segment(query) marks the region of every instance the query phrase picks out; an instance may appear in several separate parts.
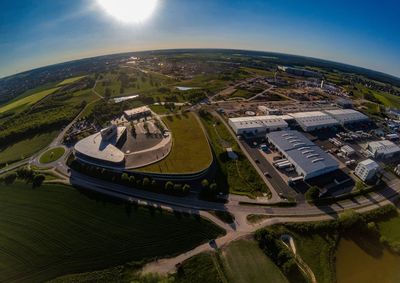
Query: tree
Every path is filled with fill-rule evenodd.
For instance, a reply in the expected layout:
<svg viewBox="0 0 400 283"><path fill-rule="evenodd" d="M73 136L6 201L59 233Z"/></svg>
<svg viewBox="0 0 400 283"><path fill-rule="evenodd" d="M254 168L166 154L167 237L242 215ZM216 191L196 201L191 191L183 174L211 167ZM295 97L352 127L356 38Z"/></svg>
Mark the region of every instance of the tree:
<svg viewBox="0 0 400 283"><path fill-rule="evenodd" d="M142 184L144 188L148 188L150 184L151 183L149 178L148 177L144 177L142 181Z"/></svg>
<svg viewBox="0 0 400 283"><path fill-rule="evenodd" d="M121 176L121 180L123 184L129 184L130 180L130 178L128 174L127 173L123 173Z"/></svg>
<svg viewBox="0 0 400 283"><path fill-rule="evenodd" d="M17 173L13 172L8 174L4 177L4 183L8 185L13 184L17 177Z"/></svg>
<svg viewBox="0 0 400 283"><path fill-rule="evenodd" d="M135 182L135 177L134 176L130 176L129 179L129 184L132 186L134 186Z"/></svg>
<svg viewBox="0 0 400 283"><path fill-rule="evenodd" d="M209 181L207 179L203 179L201 183L203 189L205 189L209 187Z"/></svg>
<svg viewBox="0 0 400 283"><path fill-rule="evenodd" d="M320 193L319 188L315 186L311 186L307 191L305 195L308 202L309 201L315 201L319 199L319 195Z"/></svg>
<svg viewBox="0 0 400 283"><path fill-rule="evenodd" d="M190 190L191 187L189 186L191 185L185 184L182 189L184 194L188 194Z"/></svg>
<svg viewBox="0 0 400 283"><path fill-rule="evenodd" d="M167 183L166 181L165 187L165 191L170 192L172 191L174 187L174 183L170 181L168 181Z"/></svg>
<svg viewBox="0 0 400 283"><path fill-rule="evenodd" d="M112 92L111 94L111 90L108 86L105 90L105 92L104 96L106 100L109 100L111 96Z"/></svg>
<svg viewBox="0 0 400 283"><path fill-rule="evenodd" d="M34 189L36 187L40 187L45 179L45 176L42 174L38 174L33 177L32 187L33 185Z"/></svg>

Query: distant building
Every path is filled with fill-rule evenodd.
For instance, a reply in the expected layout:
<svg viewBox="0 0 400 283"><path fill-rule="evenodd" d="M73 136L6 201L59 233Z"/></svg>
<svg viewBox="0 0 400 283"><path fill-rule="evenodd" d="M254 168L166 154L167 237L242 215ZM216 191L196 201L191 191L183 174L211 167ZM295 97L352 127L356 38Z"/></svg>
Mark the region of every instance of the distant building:
<svg viewBox="0 0 400 283"><path fill-rule="evenodd" d="M341 147L340 151L344 154L349 157L354 155L356 153L354 149L348 145L345 145Z"/></svg>
<svg viewBox="0 0 400 283"><path fill-rule="evenodd" d="M151 112L150 108L146 106L141 106L143 107L140 107L129 110L124 111L124 115L127 120L134 120L142 118L149 116L151 116Z"/></svg>
<svg viewBox="0 0 400 283"><path fill-rule="evenodd" d="M286 130L284 131L274 132L266 135L268 142L274 146L278 150L279 150L288 162L293 165L299 176L303 176L304 180L323 175L336 170L339 168L339 163L328 154L298 131L290 130Z"/></svg>
<svg viewBox="0 0 400 283"><path fill-rule="evenodd" d="M400 156L400 147L393 143L393 142L386 140L381 140L383 141L378 141L370 142L367 147L367 149L374 158L382 159L386 159L391 158L396 156Z"/></svg>
<svg viewBox="0 0 400 283"><path fill-rule="evenodd" d="M271 108L264 106L260 105L262 106L258 106L258 110L264 114L269 115L281 115L282 113L282 111L278 109L272 108Z"/></svg>
<svg viewBox="0 0 400 283"><path fill-rule="evenodd" d="M295 119L296 121L305 132L309 132L321 129L326 128L337 126L339 125L339 122L329 115L323 112L319 111L314 111L310 112L306 112L290 113L289 115Z"/></svg>
<svg viewBox="0 0 400 283"><path fill-rule="evenodd" d="M362 113L352 109L339 109L335 110L325 110L324 112L331 116L332 117L336 120L342 125L346 125L354 123L362 122L367 121L369 120L368 116L367 116Z"/></svg>
<svg viewBox="0 0 400 283"><path fill-rule="evenodd" d="M353 102L351 100L347 99L346 99L341 98L336 101L336 102L338 105L344 109L352 109L353 107Z"/></svg>
<svg viewBox="0 0 400 283"><path fill-rule="evenodd" d="M246 117L230 118L228 122L231 127L236 135L253 136L264 136L268 132L285 129L289 126L280 116L255 116L253 117Z"/></svg>
<svg viewBox="0 0 400 283"><path fill-rule="evenodd" d="M232 148L226 148L227 153L229 158L233 160L237 160L238 159L238 155L234 152Z"/></svg>
<svg viewBox="0 0 400 283"><path fill-rule="evenodd" d="M359 163L355 169L355 175L359 177L361 180L366 181L370 180L378 173L379 169L379 165L374 161L370 159L368 159Z"/></svg>

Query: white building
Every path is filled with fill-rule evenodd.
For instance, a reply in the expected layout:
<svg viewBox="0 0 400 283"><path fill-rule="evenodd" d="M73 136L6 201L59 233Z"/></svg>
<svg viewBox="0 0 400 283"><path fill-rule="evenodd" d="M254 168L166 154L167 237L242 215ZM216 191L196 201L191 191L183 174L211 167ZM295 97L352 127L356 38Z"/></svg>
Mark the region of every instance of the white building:
<svg viewBox="0 0 400 283"><path fill-rule="evenodd" d="M129 120L135 119L139 119L151 115L151 111L149 107L145 106L141 106L143 107L140 107L129 110L124 111L124 116Z"/></svg>
<svg viewBox="0 0 400 283"><path fill-rule="evenodd" d="M370 180L371 179L376 175L379 170L379 165L374 161L370 159L368 159L359 163L355 169L355 175L359 177L361 180L366 181Z"/></svg>
<svg viewBox="0 0 400 283"><path fill-rule="evenodd" d="M266 106L260 105L259 107L258 105L258 110L264 114L269 115L281 115L282 113L282 111L278 109L274 108L270 108Z"/></svg>
<svg viewBox="0 0 400 283"><path fill-rule="evenodd" d="M383 141L378 141L370 142L368 145L367 149L371 154L374 158L385 159L400 155L400 147L393 143L393 142L386 140L381 140Z"/></svg>
<svg viewBox="0 0 400 283"><path fill-rule="evenodd" d="M320 129L327 128L340 125L339 124L339 122L335 119L329 115L320 111L311 111L313 112L308 112L290 113L289 115L295 119L296 121L305 132L308 132Z"/></svg>
<svg viewBox="0 0 400 283"><path fill-rule="evenodd" d="M345 145L341 147L340 151L344 154L349 157L355 154L356 153L354 149L348 145Z"/></svg>
<svg viewBox="0 0 400 283"><path fill-rule="evenodd" d="M230 118L228 122L231 127L236 135L246 135L259 136L264 135L268 132L286 129L288 125L281 117L277 116L256 116L252 117L246 117Z"/></svg>
<svg viewBox="0 0 400 283"><path fill-rule="evenodd" d="M362 113L352 109L338 109L336 110L325 110L324 112L326 113L332 117L336 120L342 125L350 124L355 123L366 121L370 120L367 116Z"/></svg>

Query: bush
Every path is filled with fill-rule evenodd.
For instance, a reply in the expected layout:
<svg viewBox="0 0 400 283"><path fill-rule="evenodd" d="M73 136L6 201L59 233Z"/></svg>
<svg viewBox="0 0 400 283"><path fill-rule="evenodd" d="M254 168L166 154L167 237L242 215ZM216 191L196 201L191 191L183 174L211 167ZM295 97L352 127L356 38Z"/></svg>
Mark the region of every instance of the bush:
<svg viewBox="0 0 400 283"><path fill-rule="evenodd" d="M305 196L307 200L307 201L312 202L318 200L319 198L320 191L318 187L314 186L313 186L309 188L306 193Z"/></svg>
<svg viewBox="0 0 400 283"><path fill-rule="evenodd" d="M40 187L45 179L45 176L42 174L38 174L33 177L32 185L35 189L35 187Z"/></svg>
<svg viewBox="0 0 400 283"><path fill-rule="evenodd" d="M10 184L14 183L17 177L17 173L13 172L8 174L4 177L4 182L6 185L10 185Z"/></svg>

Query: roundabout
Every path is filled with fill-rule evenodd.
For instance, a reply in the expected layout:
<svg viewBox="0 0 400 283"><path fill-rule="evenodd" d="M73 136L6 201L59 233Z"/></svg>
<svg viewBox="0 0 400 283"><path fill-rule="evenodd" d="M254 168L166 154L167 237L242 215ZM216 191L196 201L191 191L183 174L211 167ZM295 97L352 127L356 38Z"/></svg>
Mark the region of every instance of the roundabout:
<svg viewBox="0 0 400 283"><path fill-rule="evenodd" d="M65 153L65 148L63 147L55 147L49 149L42 154L39 159L40 164L48 164L56 161L62 157Z"/></svg>

